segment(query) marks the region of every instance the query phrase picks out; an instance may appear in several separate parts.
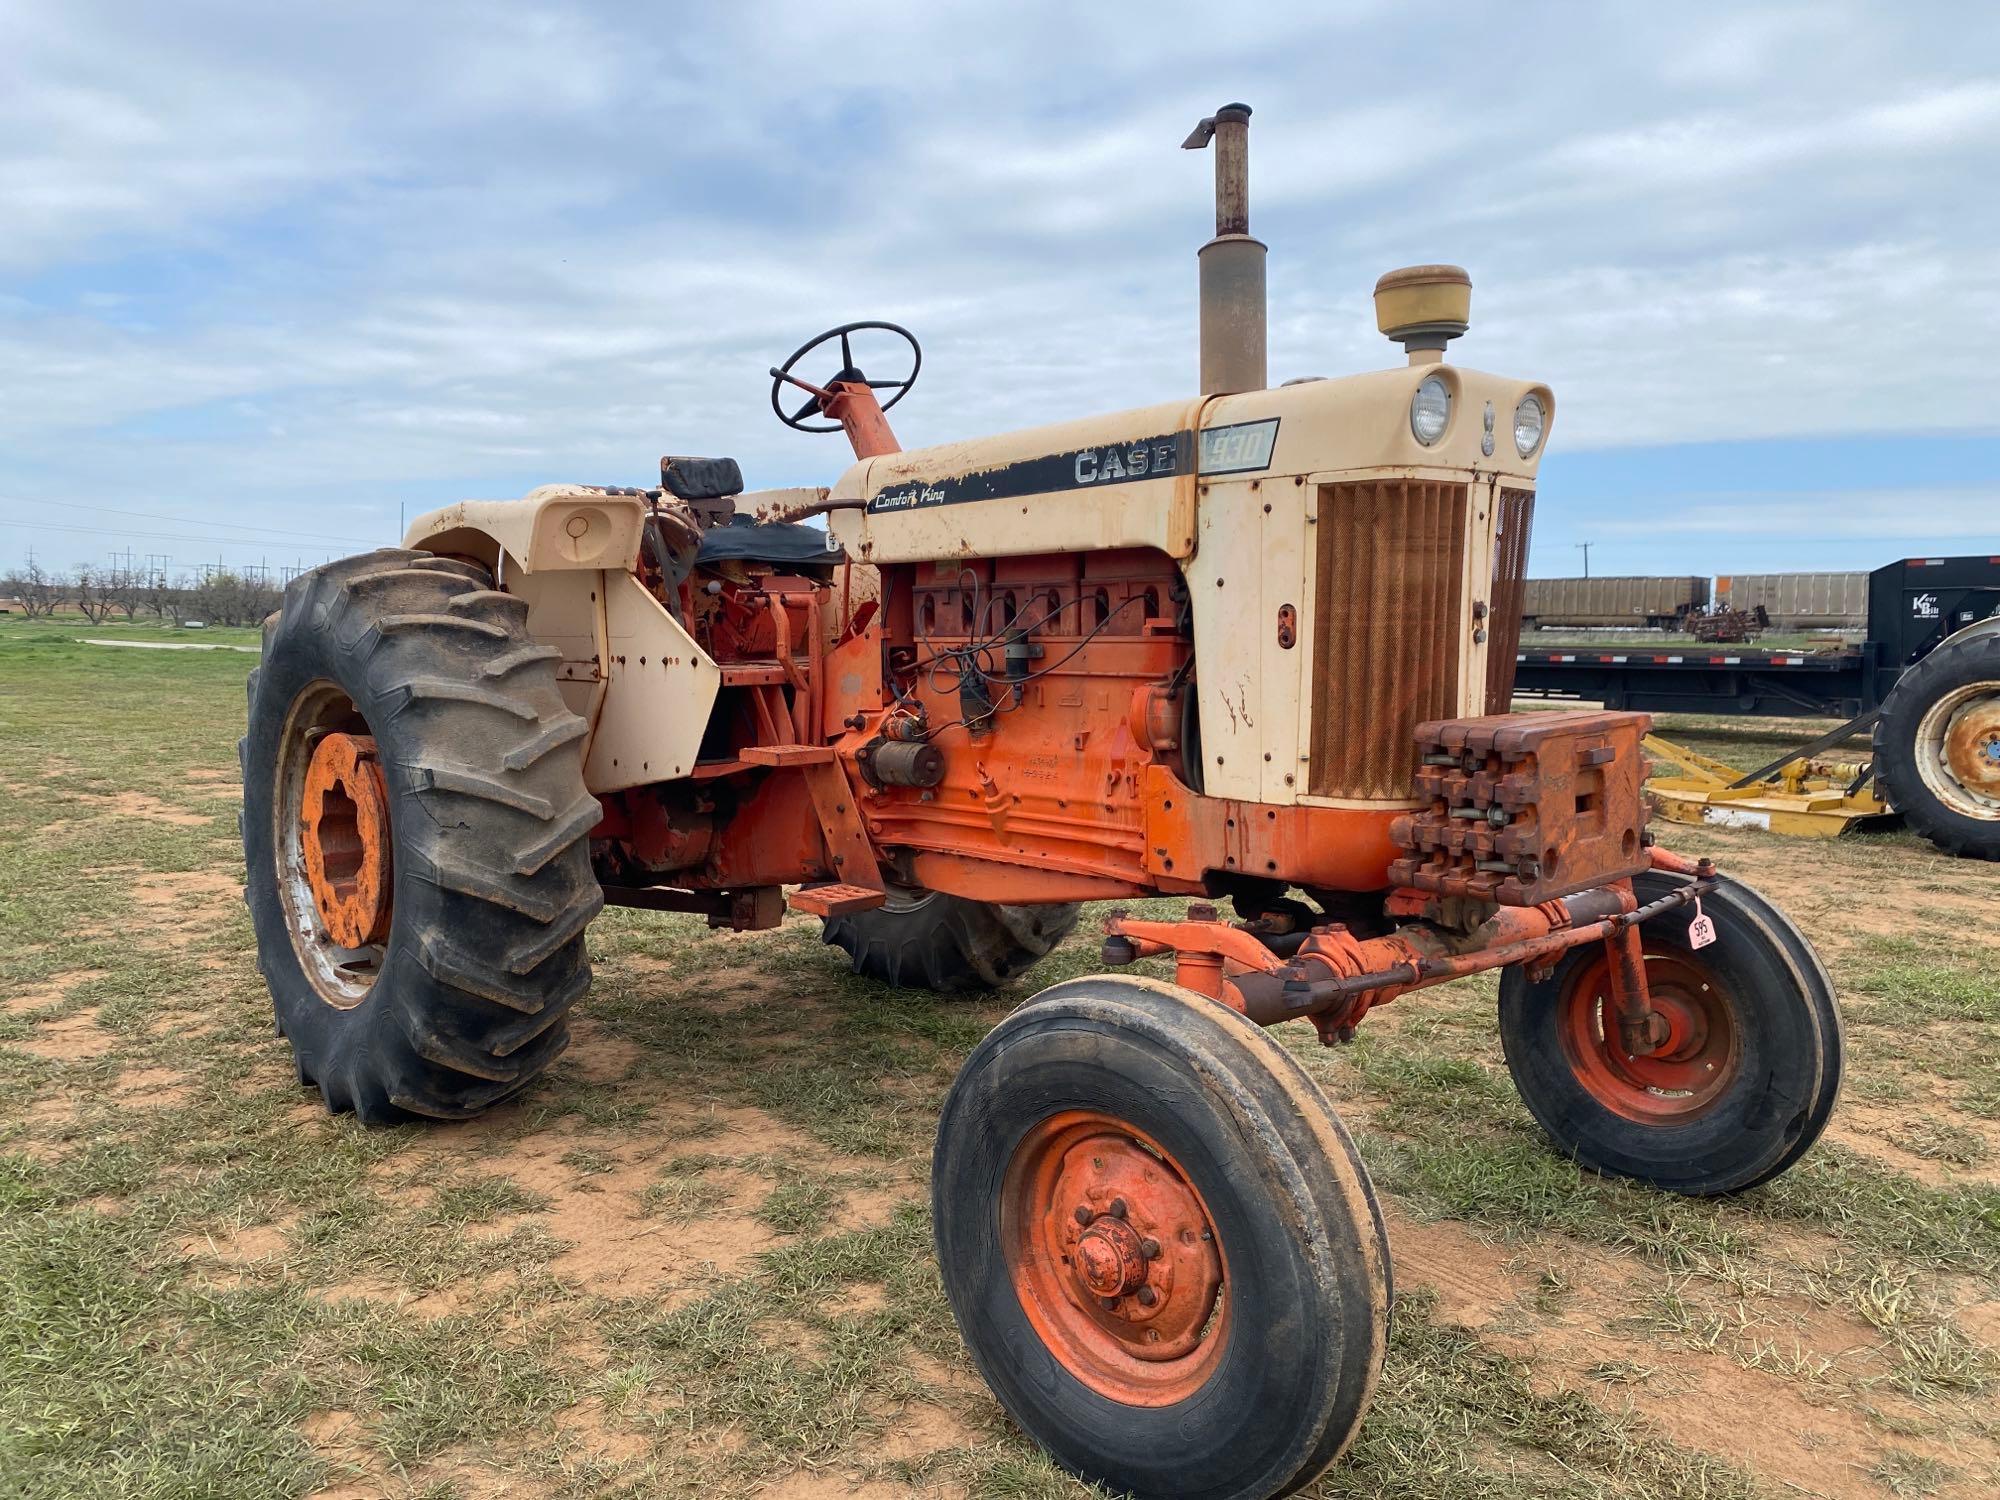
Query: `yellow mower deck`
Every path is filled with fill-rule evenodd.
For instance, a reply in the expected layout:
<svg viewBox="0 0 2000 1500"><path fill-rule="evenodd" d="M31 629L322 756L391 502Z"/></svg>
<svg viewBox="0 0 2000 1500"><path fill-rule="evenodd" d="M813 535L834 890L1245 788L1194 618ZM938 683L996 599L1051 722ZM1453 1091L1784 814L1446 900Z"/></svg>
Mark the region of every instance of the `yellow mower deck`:
<svg viewBox="0 0 2000 1500"><path fill-rule="evenodd" d="M1742 774L1735 768L1655 736L1647 736L1643 747L1656 762L1679 768L1680 775L1654 775L1645 783L1662 817L1679 823L1757 829L1795 837L1834 838L1872 819L1887 817L1891 810L1874 793L1872 781L1850 795L1849 787L1862 776L1861 766L1817 760L1797 760L1769 780L1742 787L1732 785Z"/></svg>

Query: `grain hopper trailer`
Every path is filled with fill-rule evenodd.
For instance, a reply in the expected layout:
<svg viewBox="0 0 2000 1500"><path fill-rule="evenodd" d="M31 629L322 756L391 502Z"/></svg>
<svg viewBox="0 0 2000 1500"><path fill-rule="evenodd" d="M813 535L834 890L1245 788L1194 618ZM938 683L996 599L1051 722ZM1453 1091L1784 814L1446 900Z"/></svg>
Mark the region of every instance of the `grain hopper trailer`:
<svg viewBox="0 0 2000 1500"><path fill-rule="evenodd" d="M746 492L735 462L671 457L646 487L549 486L520 501L458 504L419 518L400 547L330 564L291 583L249 687L244 842L260 962L302 1079L367 1121L465 1118L521 1093L560 1052L590 979L585 930L607 900L755 930L804 912L864 975L950 993L1019 977L1078 923L1080 902L1186 897L1180 918L1103 917L1103 961L1171 960L1174 982L1113 972L1057 984L1018 1007L971 1052L941 1111L931 1190L938 1268L970 1355L1019 1425L1075 1474L1136 1495L1276 1496L1331 1464L1362 1422L1385 1353L1390 1251L1362 1161L1331 1106L1267 1026L1298 1020L1338 1043L1376 1007L1465 974L1500 971L1499 1034L1526 1107L1578 1165L1694 1195L1742 1191L1787 1169L1824 1130L1840 1083L1840 1021L1813 949L1767 899L1652 842L1640 801L1642 714L1506 715L1513 653L1492 650L1495 618L1516 615L1538 464L1556 406L1547 386L1447 361L1470 316L1465 273L1426 265L1381 278L1375 311L1407 362L1366 374L1269 388L1264 351L1264 246L1248 234L1246 107L1229 105L1188 141L1215 150L1218 232L1201 251L1201 387L1184 401L905 451L888 421L918 371L917 341L888 324L843 325L772 370L772 405L790 426L844 434L855 458L825 489Z"/></svg>

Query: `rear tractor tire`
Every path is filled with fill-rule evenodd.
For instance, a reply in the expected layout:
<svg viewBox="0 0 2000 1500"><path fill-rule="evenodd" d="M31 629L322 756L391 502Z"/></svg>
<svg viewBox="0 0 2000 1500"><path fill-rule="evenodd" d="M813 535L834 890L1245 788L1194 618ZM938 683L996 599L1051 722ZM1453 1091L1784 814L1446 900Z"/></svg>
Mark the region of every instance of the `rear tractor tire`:
<svg viewBox="0 0 2000 1500"><path fill-rule="evenodd" d="M2000 632L1989 631L1943 645L1903 673L1886 700L1874 736L1877 774L1889 804L1903 816L1907 825L1945 851L1968 857L2000 860Z"/></svg>
<svg viewBox="0 0 2000 1500"><path fill-rule="evenodd" d="M388 549L326 565L293 581L265 630L263 661L248 681L248 731L241 745L248 903L279 1030L293 1046L301 1083L317 1085L329 1109L381 1124L417 1117L465 1119L526 1087L568 1045L567 1014L590 984L583 932L604 902L588 861L588 835L601 813L583 783L579 747L586 725L563 704L554 671L558 653L528 637L525 601L494 590L484 568L427 554Z"/></svg>
<svg viewBox="0 0 2000 1500"><path fill-rule="evenodd" d="M1287 1050L1241 1015L1182 988L1135 977L1096 976L1055 985L1013 1012L971 1052L940 1114L932 1176L934 1237L949 1306L975 1362L1009 1415L1064 1468L1117 1494L1208 1500L1267 1500L1305 1485L1335 1461L1359 1428L1384 1360L1392 1292L1385 1228L1358 1155L1328 1103Z"/></svg>
<svg viewBox="0 0 2000 1500"><path fill-rule="evenodd" d="M979 902L939 892L891 885L885 905L873 910L830 918L824 924L823 941L848 953L853 972L889 985L925 988L944 994L970 994L990 990L1022 975L1074 929L1080 908L1074 904L1026 906Z"/></svg>
<svg viewBox="0 0 2000 1500"><path fill-rule="evenodd" d="M1524 1103L1561 1153L1590 1169L1690 1196L1726 1195L1767 1182L1792 1166L1819 1139L1834 1109L1844 1067L1843 1030L1831 982L1810 945L1785 916L1747 886L1726 880L1703 898L1699 911L1715 925L1716 941L1697 950L1689 938L1697 907L1683 906L1647 920L1640 929L1648 989L1655 1009L1669 1021L1668 1040L1656 1054L1634 1057L1621 1046L1603 943L1569 949L1546 980L1531 984L1520 967L1503 971L1498 1020L1505 1059ZM1688 883L1680 876L1649 872L1634 879L1636 899L1647 904Z"/></svg>

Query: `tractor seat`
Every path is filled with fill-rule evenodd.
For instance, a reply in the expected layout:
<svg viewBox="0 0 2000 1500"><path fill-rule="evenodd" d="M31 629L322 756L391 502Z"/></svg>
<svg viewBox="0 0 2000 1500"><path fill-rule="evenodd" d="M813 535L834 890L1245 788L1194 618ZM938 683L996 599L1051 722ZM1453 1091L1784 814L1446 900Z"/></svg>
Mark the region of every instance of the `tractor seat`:
<svg viewBox="0 0 2000 1500"><path fill-rule="evenodd" d="M803 524L783 522L759 523L740 513L725 524L703 530L696 558L697 567L731 561L759 563L794 570L804 567L828 568L845 560L845 553L824 529Z"/></svg>

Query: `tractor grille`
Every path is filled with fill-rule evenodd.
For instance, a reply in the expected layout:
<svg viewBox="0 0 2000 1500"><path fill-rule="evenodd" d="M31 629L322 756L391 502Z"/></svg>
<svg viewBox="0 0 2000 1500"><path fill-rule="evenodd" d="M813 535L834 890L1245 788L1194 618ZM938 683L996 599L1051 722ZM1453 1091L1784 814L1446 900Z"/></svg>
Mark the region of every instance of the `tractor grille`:
<svg viewBox="0 0 2000 1500"><path fill-rule="evenodd" d="M1315 640L1308 791L1318 796L1391 799L1408 798L1417 755L1413 732L1419 722L1458 715L1457 695L1467 486L1436 481L1383 479L1325 485L1319 489Z"/></svg>
<svg viewBox="0 0 2000 1500"><path fill-rule="evenodd" d="M1499 492L1493 580L1490 595L1489 639L1486 684L1486 713L1507 714L1512 700L1525 601L1525 576L1533 517L1534 491L1504 488Z"/></svg>

